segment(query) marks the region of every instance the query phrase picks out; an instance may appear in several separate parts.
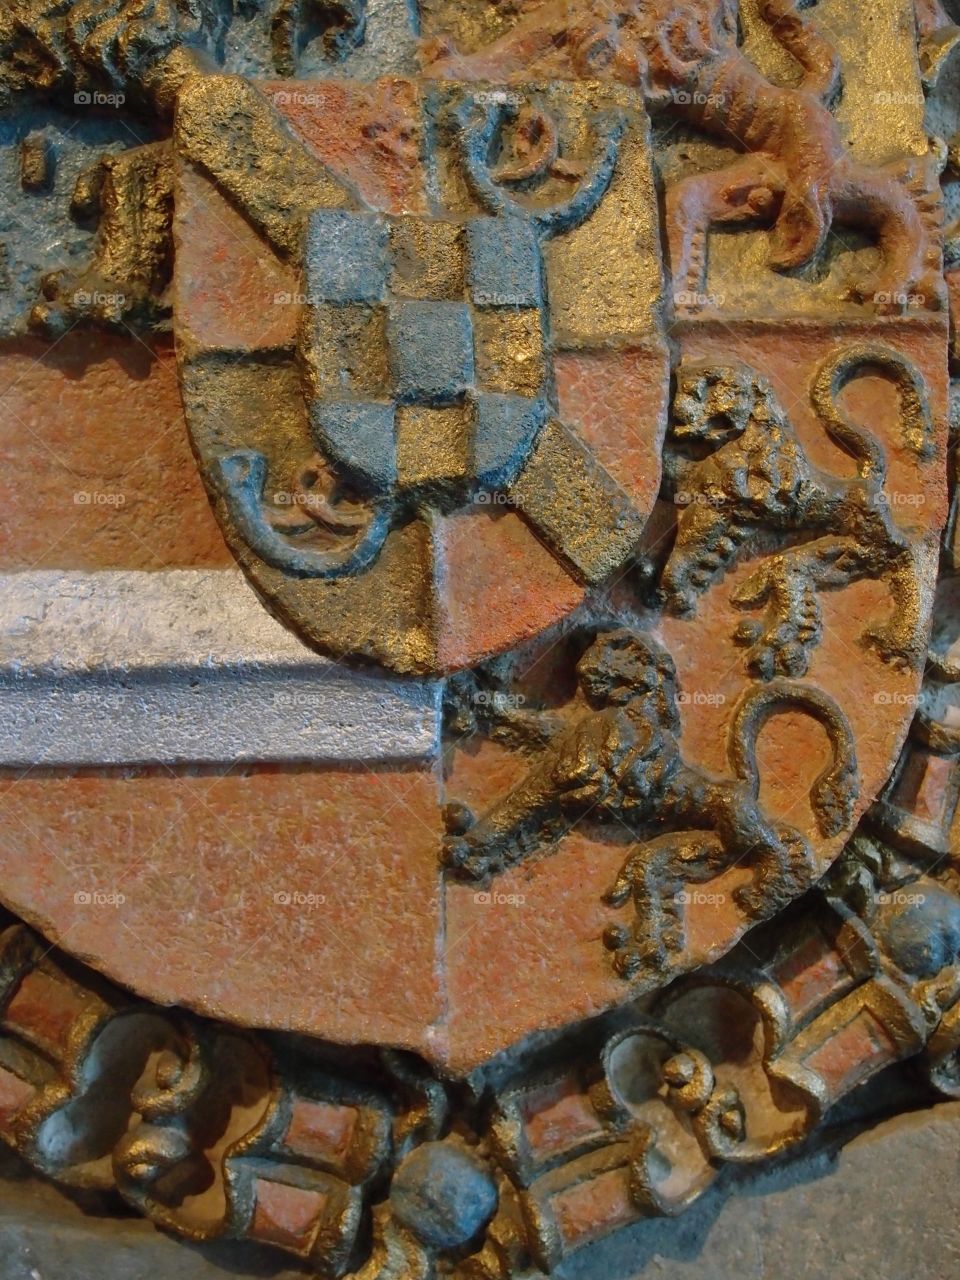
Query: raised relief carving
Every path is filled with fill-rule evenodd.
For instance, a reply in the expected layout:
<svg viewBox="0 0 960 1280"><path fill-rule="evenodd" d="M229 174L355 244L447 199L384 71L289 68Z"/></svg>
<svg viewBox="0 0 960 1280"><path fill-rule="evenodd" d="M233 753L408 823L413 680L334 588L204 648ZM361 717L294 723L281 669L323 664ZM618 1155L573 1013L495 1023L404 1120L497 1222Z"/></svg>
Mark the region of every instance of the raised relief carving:
<svg viewBox="0 0 960 1280"><path fill-rule="evenodd" d="M893 1062L913 1056L939 1091L956 1097L960 995L960 902L930 879L889 862L859 836L825 888L713 969L706 969L576 1040L522 1055L511 1070L476 1080L477 1104L453 1114L446 1088L406 1056L387 1052L360 1073L346 1073L333 1053L305 1060L233 1029L143 1008L100 984L97 993L76 980L20 925L4 932L0 1131L38 1168L76 1188L111 1188L163 1226L198 1241L226 1237L272 1245L321 1274L376 1280L430 1277L439 1265L462 1280L525 1280L551 1271L584 1244L651 1215L676 1214L704 1194L724 1164L760 1161L802 1142L828 1109ZM54 998L59 1015L53 1022L42 1010Z"/></svg>
<svg viewBox="0 0 960 1280"><path fill-rule="evenodd" d="M539 74L561 78L611 78L640 92L652 111L670 111L744 155L716 171L688 176L666 190L665 223L675 294L699 298L705 287L708 234L712 227L757 224L772 227L770 267L790 272L809 263L822 248L834 223L860 227L877 237L882 266L852 285L854 296L893 313L903 310L905 296L919 294L935 309L942 298L938 220L939 192L935 167L923 161L872 167L851 159L828 105L838 89L839 66L828 39L799 14L794 0L764 0L758 7L773 36L803 69L803 81L789 89L770 83L737 45L738 0L638 0L613 6L553 0L521 16L510 30L479 51L464 55L441 39L428 48L428 73L439 77L508 81Z"/></svg>
<svg viewBox="0 0 960 1280"><path fill-rule="evenodd" d="M349 155L323 166L296 110L296 95L215 77L189 84L178 98L177 141L185 197L178 271L177 329L187 411L202 470L229 540L257 585L312 642L333 653L359 651L353 597L336 591L341 581L369 601L367 579L390 597L447 599L458 589L443 567L444 544L463 520L503 545L517 576L548 547L557 565L543 601L543 619L562 617L587 585L599 583L631 558L656 491L657 462L622 484L593 440L565 420L555 389L554 365L566 349L639 342L656 381L666 382L667 364L656 307L663 287L650 208L619 218L628 189L653 191L644 121L621 91L607 87L532 86L520 108L496 92L449 84L419 88L406 107L413 144L386 154L382 189L357 199L358 173L382 162L363 135ZM274 338L223 342L221 316L208 318L190 262L189 228L198 217L218 236L208 201L227 197L285 261L303 291L288 328ZM486 620L472 619L454 643L444 637L448 605L424 619L416 607L396 630L363 624L365 654L403 671L453 670L531 631L519 598L497 641L485 640ZM574 277L570 255L609 260L611 272L649 305L636 309L614 297L590 314L585 331L572 294L569 321L559 324ZM223 435L220 404L245 401L278 376L300 391L281 400L290 427L262 435L256 411ZM222 140L224 128L242 154L257 150L260 180L251 184ZM429 142L442 191L428 192L423 149ZM660 410L643 429L653 437L663 429Z"/></svg>
<svg viewBox="0 0 960 1280"><path fill-rule="evenodd" d="M838 394L855 375L875 368L888 378L900 401L901 446L922 461L933 456L933 428L922 377L910 360L882 344L859 344L828 358L814 374L809 397L818 420L838 449L855 460L858 476L846 482L812 467L768 381L751 369L698 366L680 368L669 441L677 448L667 468L675 500L683 508L675 542L661 579L666 606L681 612L693 611L695 598L743 553L758 550L767 534L813 534L811 538L765 557L732 596L738 608L765 610L763 623L744 622L738 633L752 671L760 677L803 675L822 630L817 590L840 588L866 576L888 580L894 604L893 617L866 637L886 660L917 664L925 652L925 631L911 587L914 550L892 514L887 486L887 451L870 431L854 423L838 404Z"/></svg>
<svg viewBox="0 0 960 1280"><path fill-rule="evenodd" d="M213 64L206 50L215 46L223 28L223 17L213 0L162 0L104 5L99 3L53 4L45 0L12 0L0 17L0 101L36 94L84 108L128 108L169 128L177 90L187 77L209 70ZM112 327L128 323L147 330L169 318L168 290L172 265L172 155L165 144L150 144L119 155L107 155L77 179L71 209L76 221L99 227L92 263L79 272L55 270L43 277L40 299L31 313L30 324L36 331L57 336L79 321Z"/></svg>
<svg viewBox="0 0 960 1280"><path fill-rule="evenodd" d="M738 902L756 920L779 909L813 881L816 866L801 832L766 820L760 808L756 743L766 720L781 710L798 710L815 718L828 732L833 758L811 787L811 801L822 834L833 835L847 824L858 783L855 747L849 724L839 706L815 687L778 680L745 693L730 722L727 756L733 779L714 779L685 763L680 754L676 672L668 655L650 639L623 629L600 634L577 665L579 692L587 710L550 742L528 776L475 822L460 808L452 812L457 829L447 838L443 861L460 875L482 880L554 839L584 814L619 822L642 841L630 854L607 896L615 907L632 900L638 917L632 931L612 924L604 937L622 977L668 968L670 955L683 949L682 922L671 903L686 883L703 883L733 864L749 864L755 880L737 891ZM669 831L642 839L644 826L657 833Z"/></svg>
<svg viewBox="0 0 960 1280"><path fill-rule="evenodd" d="M908 1060L942 1096L960 1097L960 893L952 835L960 788L954 638L930 632L946 497L949 396L940 170L957 156L902 129L891 145L865 145L845 114L868 22L852 8L827 32L794 0L556 0L510 6L425 0L402 51L366 1L13 0L0 15L0 84L10 99L70 106L73 95L124 95L139 143L72 170L71 218L91 232L85 266L47 261L28 325L56 346L90 323L101 343L157 341L180 377L187 471L209 523L254 586L299 681L365 682L320 756L299 741L322 713L308 700L281 767L244 738L214 779L224 797L199 835L166 790L208 780L192 759L163 769L28 770L24 830L0 848L0 897L49 939L12 920L0 935L0 1135L45 1177L110 1194L188 1241L231 1239L276 1248L311 1273L357 1280L534 1280L625 1225L692 1206L724 1169L788 1152L880 1070ZM123 932L72 920L60 875L81 862L91 804L129 822L149 873L130 877L130 937L150 937L150 963L133 965ZM743 296L710 296L714 248L764 233ZM933 86L958 41L934 2L917 27L924 83ZM154 821L175 831L192 901L203 876L203 909L177 911L154 887L170 876ZM373 759L339 747L371 706L417 730L389 736ZM57 195L42 133L20 150L21 195L40 202ZM247 717L244 634L216 672ZM312 876L307 919L277 878L287 860ZM956 566L956 493L940 569L945 589ZM129 870L101 835L103 864L119 881ZM902 91L920 93L914 47Z"/></svg>

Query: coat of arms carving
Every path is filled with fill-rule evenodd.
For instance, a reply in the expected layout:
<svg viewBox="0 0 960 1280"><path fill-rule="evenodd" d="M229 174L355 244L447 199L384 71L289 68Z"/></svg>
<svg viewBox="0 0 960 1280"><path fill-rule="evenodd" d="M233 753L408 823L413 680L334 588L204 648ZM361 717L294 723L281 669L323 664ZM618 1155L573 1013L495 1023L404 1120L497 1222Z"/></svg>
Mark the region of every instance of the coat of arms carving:
<svg viewBox="0 0 960 1280"><path fill-rule="evenodd" d="M17 188L0 210L10 302L0 317L0 404L10 411L12 466L35 480L4 565L0 749L8 819L0 847L0 897L11 918L1 936L0 1133L42 1171L69 1185L110 1189L163 1226L195 1240L225 1237L276 1245L322 1276L514 1280L545 1274L627 1224L688 1208L729 1164L755 1162L796 1145L883 1067L910 1060L943 1095L958 1097L957 763L953 479L958 109L944 92L960 33L938 1L880 0L869 12L829 0L424 1L417 7L281 0L12 0L0 16L0 87Z"/></svg>

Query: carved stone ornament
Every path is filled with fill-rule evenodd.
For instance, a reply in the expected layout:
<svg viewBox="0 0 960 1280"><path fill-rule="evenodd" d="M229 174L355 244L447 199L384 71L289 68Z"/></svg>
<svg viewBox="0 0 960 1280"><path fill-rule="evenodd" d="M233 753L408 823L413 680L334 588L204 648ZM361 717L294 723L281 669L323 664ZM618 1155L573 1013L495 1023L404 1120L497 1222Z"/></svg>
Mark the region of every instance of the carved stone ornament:
<svg viewBox="0 0 960 1280"><path fill-rule="evenodd" d="M533 1280L639 1220L683 1212L732 1166L760 1163L809 1141L883 1071L909 1062L914 1098L960 1098L960 563L954 494L960 280L960 11L945 0L420 0L5 0L0 16L0 423L5 471L0 584L0 1135L37 1171L73 1190L104 1193L185 1239L271 1245L309 1273L360 1280Z"/></svg>

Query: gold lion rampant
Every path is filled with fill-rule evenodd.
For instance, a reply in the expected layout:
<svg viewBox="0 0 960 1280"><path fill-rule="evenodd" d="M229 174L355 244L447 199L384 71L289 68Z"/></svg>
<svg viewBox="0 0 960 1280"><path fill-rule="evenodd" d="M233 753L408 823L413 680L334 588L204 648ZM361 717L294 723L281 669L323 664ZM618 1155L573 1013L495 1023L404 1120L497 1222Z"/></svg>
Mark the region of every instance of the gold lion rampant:
<svg viewBox="0 0 960 1280"><path fill-rule="evenodd" d="M483 880L558 840L580 819L611 820L638 832L640 843L628 856L606 900L620 907L632 897L637 918L632 930L613 925L604 938L622 977L664 972L685 943L676 894L686 882L706 882L736 864L752 865L755 879L737 891L736 901L752 921L771 915L812 883L818 871L809 843L794 827L769 821L761 810L756 744L765 723L779 712L801 711L826 729L832 759L811 786L810 802L822 835L835 835L849 823L859 783L855 747L849 722L831 697L811 686L778 679L746 691L733 712L726 751L733 778L716 780L685 762L680 753L676 671L671 657L649 637L624 627L599 634L577 665L579 691L587 712L553 735L526 776L477 821L463 805L450 806L443 860L461 879ZM658 834L645 840L642 829L652 826Z"/></svg>
<svg viewBox="0 0 960 1280"><path fill-rule="evenodd" d="M674 501L682 508L676 538L661 578L662 602L674 613L692 613L696 599L740 555L759 550L767 534L811 536L764 559L731 596L740 609L765 608L764 623L746 620L737 631L737 640L747 647L748 667L755 676L803 676L822 629L818 590L841 588L865 578L886 580L896 607L889 623L870 629L865 638L885 660L916 667L925 654L925 632L915 588L917 551L891 514L885 449L873 435L852 423L837 405L838 391L861 371L874 370L889 378L899 392L903 446L921 460L933 456L933 427L920 373L905 356L881 344L860 342L823 362L810 387L813 407L831 440L858 464L858 476L845 480L813 468L768 382L749 368L698 364L680 366L673 406L670 443L693 456L672 453L665 464Z"/></svg>

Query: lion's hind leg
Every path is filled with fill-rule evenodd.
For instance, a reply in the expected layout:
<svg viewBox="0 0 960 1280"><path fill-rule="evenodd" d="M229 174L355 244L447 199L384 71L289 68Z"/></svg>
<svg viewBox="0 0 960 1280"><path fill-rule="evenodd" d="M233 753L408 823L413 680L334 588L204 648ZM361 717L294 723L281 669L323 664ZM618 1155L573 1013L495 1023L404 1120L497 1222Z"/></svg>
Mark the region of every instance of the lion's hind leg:
<svg viewBox="0 0 960 1280"><path fill-rule="evenodd" d="M765 620L748 619L740 624L735 635L736 642L747 649L747 669L760 679L769 679L776 675L799 677L806 673L812 648L819 642L822 634L822 614L815 590L814 577L805 559L782 553L765 558L732 595L732 603L739 609L765 608Z"/></svg>
<svg viewBox="0 0 960 1280"><path fill-rule="evenodd" d="M622 907L632 898L635 916L632 926L612 925L605 932L604 943L613 954L614 969L624 978L637 978L645 973L660 974L668 968L672 957L682 952L685 946L684 914L687 906L685 885L702 883L713 878L729 859L718 836L709 832L683 832L664 835L639 845L629 855L604 900L609 906Z"/></svg>
<svg viewBox="0 0 960 1280"><path fill-rule="evenodd" d="M744 620L734 637L746 650L748 671L766 681L778 675L800 677L806 673L812 651L822 636L822 612L817 593L842 588L868 577L887 582L894 604L889 620L866 628L861 639L888 662L914 668L921 662L926 648L921 602L917 590L919 551L898 550L891 559L889 550L854 537L839 535L820 538L768 557L738 586L731 599L737 609L765 611L762 619Z"/></svg>

